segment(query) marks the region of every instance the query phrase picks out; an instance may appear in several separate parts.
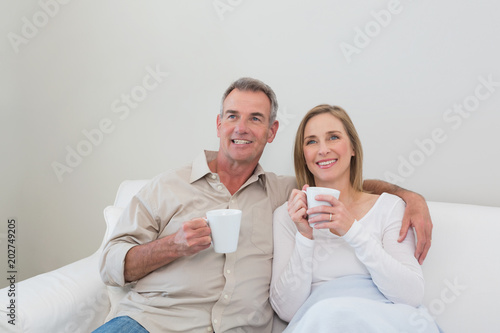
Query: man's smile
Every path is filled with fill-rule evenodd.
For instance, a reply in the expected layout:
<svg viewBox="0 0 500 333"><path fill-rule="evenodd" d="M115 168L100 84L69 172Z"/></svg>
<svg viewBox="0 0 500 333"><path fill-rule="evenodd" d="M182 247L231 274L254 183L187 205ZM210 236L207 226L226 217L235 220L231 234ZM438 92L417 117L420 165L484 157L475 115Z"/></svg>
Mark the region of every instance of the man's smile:
<svg viewBox="0 0 500 333"><path fill-rule="evenodd" d="M235 139L231 141L233 142L232 143L239 145L248 144L252 143L252 141L239 139Z"/></svg>

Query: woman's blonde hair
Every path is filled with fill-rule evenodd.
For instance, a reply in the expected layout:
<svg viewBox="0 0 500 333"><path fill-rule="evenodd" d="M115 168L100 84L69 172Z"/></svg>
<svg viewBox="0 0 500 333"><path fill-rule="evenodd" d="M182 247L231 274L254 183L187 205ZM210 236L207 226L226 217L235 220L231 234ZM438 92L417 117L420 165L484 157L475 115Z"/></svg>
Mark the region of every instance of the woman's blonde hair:
<svg viewBox="0 0 500 333"><path fill-rule="evenodd" d="M351 145L354 151L354 156L352 156L350 166L350 183L353 188L358 191L363 191L362 186L363 181L362 176L363 153L360 139L353 123L346 111L340 107L323 104L315 107L308 112L304 117L298 128L295 140L294 155L294 164L297 183L300 189L306 184L312 186L316 186L313 175L309 170L306 163L304 155L304 136L305 128L309 120L318 115L327 113L332 115L341 121L345 129L350 140Z"/></svg>

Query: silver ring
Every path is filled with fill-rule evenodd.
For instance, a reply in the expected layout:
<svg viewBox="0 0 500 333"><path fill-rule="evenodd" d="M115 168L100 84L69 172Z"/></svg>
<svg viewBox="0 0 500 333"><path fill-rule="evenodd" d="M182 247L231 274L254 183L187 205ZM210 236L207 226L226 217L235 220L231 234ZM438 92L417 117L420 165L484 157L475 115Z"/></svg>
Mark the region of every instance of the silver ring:
<svg viewBox="0 0 500 333"><path fill-rule="evenodd" d="M330 223L332 220L332 213L330 213Z"/></svg>

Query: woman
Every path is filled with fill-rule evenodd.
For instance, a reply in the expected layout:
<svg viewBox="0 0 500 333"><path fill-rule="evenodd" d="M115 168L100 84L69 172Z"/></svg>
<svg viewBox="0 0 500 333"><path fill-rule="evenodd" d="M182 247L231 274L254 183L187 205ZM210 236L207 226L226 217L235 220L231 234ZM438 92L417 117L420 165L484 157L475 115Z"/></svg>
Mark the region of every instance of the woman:
<svg viewBox="0 0 500 333"><path fill-rule="evenodd" d="M424 293L424 282L421 268L414 256L415 240L413 233L409 233L403 243L397 241L406 204L398 197L385 193L379 196L362 191L362 147L352 121L343 109L335 106L319 105L308 112L302 121L296 135L294 159L297 182L302 191L294 189L288 201L274 212L274 258L270 297L273 308L283 320L290 322L286 332L439 332L438 328L425 310L420 306ZM330 203L331 207L326 205L308 209L305 191L310 186L327 187L340 190L339 200L332 196L320 195L315 199ZM307 215L320 213L313 217Z"/></svg>

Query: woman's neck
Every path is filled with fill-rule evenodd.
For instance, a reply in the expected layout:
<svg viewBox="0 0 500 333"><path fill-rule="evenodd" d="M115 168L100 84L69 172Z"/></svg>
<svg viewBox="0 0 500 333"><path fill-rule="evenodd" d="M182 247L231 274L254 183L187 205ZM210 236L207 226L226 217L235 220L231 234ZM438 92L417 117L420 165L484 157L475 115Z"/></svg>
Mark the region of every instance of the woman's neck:
<svg viewBox="0 0 500 333"><path fill-rule="evenodd" d="M350 206L356 202L361 196L362 192L355 190L351 185L349 180L345 181L340 181L324 183L320 182L316 182L316 186L320 187L324 187L333 188L340 191L339 201L341 201L346 207Z"/></svg>

